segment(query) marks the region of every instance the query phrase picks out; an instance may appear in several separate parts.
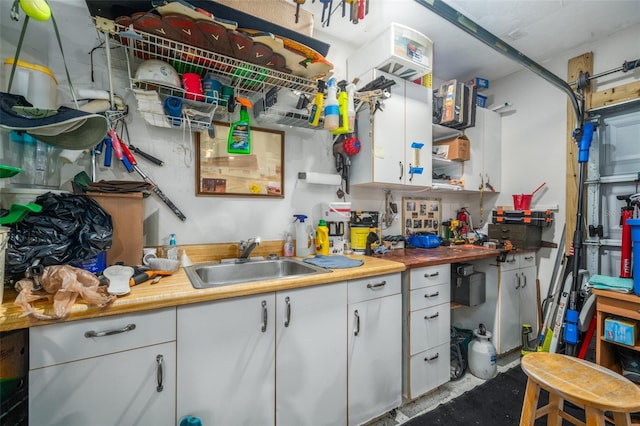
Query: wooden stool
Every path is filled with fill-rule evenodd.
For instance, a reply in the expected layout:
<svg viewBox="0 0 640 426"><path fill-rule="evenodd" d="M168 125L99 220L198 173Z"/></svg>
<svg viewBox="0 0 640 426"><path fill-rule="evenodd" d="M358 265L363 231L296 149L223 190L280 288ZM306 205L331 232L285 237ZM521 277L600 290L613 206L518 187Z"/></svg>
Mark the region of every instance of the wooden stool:
<svg viewBox="0 0 640 426"><path fill-rule="evenodd" d="M631 425L630 413L640 411L640 387L615 372L593 363L576 358L558 354L542 352L526 354L521 361L521 366L528 378L521 415L520 424L533 426L536 419L548 414L547 425L560 426L563 418L576 425L605 426L604 411L612 411L615 426ZM585 409L586 424L563 411L563 405L565 400ZM549 392L549 404L538 409L537 407L541 388Z"/></svg>

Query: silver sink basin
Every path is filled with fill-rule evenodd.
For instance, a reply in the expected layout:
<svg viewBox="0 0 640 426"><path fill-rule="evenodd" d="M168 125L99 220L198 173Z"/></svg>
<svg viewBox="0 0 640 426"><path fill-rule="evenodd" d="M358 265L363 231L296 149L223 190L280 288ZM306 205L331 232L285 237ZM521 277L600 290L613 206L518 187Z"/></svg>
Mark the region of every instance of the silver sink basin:
<svg viewBox="0 0 640 426"><path fill-rule="evenodd" d="M249 261L242 263L203 263L191 265L184 268L188 278L194 288L201 289L257 281L262 281L332 272L330 270L315 266L298 260L287 258L281 258L272 260Z"/></svg>

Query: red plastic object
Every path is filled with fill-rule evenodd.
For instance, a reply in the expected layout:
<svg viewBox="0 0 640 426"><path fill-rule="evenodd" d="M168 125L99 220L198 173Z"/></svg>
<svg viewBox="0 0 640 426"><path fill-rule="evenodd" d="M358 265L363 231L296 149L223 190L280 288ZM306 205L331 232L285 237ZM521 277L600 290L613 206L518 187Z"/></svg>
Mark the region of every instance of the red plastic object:
<svg viewBox="0 0 640 426"><path fill-rule="evenodd" d="M633 218L633 208L624 207L622 210L622 215L621 219L622 223L621 258L620 271L620 278L631 278L631 258L632 246L631 227L626 221Z"/></svg>
<svg viewBox="0 0 640 426"><path fill-rule="evenodd" d="M351 136L344 141L343 146L344 151L347 155L352 156L356 154L360 151L361 147L360 141L355 137Z"/></svg>
<svg viewBox="0 0 640 426"><path fill-rule="evenodd" d="M514 210L530 210L530 207L532 198L532 194L514 194L513 196Z"/></svg>

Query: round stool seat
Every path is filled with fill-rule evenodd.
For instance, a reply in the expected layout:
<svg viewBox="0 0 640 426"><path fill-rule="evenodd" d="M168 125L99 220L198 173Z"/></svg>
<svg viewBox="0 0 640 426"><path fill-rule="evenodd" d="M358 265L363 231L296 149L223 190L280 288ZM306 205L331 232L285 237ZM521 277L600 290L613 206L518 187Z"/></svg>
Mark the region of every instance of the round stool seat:
<svg viewBox="0 0 640 426"><path fill-rule="evenodd" d="M542 352L526 354L521 361L521 367L528 377L527 387L521 420L521 424L533 424L536 418L548 413L549 424L556 424L559 416L571 421L575 419L562 411L562 402L566 400L584 408L586 412L587 424L604 424L604 411L612 411L617 424L628 424L629 413L640 411L640 387L615 372L593 363L565 355ZM550 393L550 406L536 411L540 387Z"/></svg>

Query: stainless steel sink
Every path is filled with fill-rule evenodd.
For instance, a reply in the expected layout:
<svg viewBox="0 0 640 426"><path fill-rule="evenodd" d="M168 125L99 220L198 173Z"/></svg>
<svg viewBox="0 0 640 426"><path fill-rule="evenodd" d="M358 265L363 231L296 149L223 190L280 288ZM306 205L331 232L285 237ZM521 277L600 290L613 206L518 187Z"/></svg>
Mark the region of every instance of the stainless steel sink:
<svg viewBox="0 0 640 426"><path fill-rule="evenodd" d="M201 289L257 281L264 281L332 272L330 270L315 266L295 259L285 258L268 260L248 261L241 263L201 263L185 267L185 271L193 287L197 289Z"/></svg>

